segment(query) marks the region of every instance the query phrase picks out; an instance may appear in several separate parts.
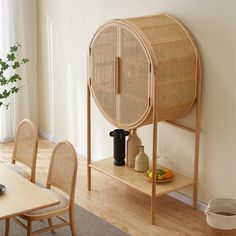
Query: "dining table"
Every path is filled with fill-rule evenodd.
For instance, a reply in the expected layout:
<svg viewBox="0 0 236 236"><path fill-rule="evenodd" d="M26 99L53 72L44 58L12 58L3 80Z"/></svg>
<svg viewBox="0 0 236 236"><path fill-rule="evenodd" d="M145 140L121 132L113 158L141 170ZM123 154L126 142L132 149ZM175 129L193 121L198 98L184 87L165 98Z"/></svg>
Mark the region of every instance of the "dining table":
<svg viewBox="0 0 236 236"><path fill-rule="evenodd" d="M42 188L34 184L25 178L6 166L2 163L0 163L0 184L5 186L5 190L0 195L0 220L5 219L7 224L9 224L9 218L24 214L28 212L55 205L60 203L58 199L44 191Z"/></svg>

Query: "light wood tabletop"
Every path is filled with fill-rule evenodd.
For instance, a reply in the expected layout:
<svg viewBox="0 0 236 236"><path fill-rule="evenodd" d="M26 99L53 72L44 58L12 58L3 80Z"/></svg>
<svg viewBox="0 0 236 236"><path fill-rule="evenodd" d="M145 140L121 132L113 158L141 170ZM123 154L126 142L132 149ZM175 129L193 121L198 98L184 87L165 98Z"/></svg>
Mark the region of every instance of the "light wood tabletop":
<svg viewBox="0 0 236 236"><path fill-rule="evenodd" d="M49 195L39 187L29 181L2 164L0 162L0 183L6 187L6 191L0 195L0 220L23 214L27 212L54 205L58 204L59 200L54 197Z"/></svg>

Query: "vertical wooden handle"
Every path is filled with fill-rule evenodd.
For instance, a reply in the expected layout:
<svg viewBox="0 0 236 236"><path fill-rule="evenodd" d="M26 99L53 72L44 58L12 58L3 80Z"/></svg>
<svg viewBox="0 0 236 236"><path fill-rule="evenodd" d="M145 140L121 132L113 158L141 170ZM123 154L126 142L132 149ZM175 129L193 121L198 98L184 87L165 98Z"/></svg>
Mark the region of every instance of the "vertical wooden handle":
<svg viewBox="0 0 236 236"><path fill-rule="evenodd" d="M119 57L115 57L115 94L120 94L120 59Z"/></svg>

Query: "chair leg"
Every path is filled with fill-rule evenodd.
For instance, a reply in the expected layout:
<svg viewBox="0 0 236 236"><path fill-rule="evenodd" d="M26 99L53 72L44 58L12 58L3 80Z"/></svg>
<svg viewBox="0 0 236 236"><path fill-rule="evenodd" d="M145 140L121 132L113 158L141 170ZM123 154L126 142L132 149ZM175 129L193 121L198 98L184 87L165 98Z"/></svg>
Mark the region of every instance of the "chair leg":
<svg viewBox="0 0 236 236"><path fill-rule="evenodd" d="M32 236L32 221L28 220L27 223L27 236Z"/></svg>
<svg viewBox="0 0 236 236"><path fill-rule="evenodd" d="M50 227L53 226L52 219L53 218L48 218L48 223ZM55 234L56 233L54 229L53 230L52 228L51 233Z"/></svg>
<svg viewBox="0 0 236 236"><path fill-rule="evenodd" d="M70 224L71 232L72 236L77 236L75 224L74 217L74 210L70 210L69 215L70 220Z"/></svg>
<svg viewBox="0 0 236 236"><path fill-rule="evenodd" d="M9 234L10 223L10 219L9 218L5 220L5 236L8 236Z"/></svg>

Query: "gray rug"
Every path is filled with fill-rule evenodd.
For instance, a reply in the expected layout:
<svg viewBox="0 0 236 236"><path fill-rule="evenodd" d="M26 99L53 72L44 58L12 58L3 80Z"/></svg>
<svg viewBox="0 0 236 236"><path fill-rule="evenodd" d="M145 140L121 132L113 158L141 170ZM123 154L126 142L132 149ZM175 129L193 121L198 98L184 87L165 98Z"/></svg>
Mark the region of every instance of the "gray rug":
<svg viewBox="0 0 236 236"><path fill-rule="evenodd" d="M77 235L80 236L128 236L128 234L122 231L98 217L94 215L86 210L76 205L75 210L75 220L77 231ZM13 221L11 219L10 228L10 236L22 236L26 235L26 231L21 227ZM57 234L51 234L51 232L39 234L39 235L52 236L52 235L63 236L71 235L70 226L65 226L67 227L60 228L55 230ZM33 222L33 229L36 230L42 227L48 226L47 221L42 221L44 222ZM4 235L4 221L0 221L0 235ZM55 218L53 221L55 224L57 221Z"/></svg>

